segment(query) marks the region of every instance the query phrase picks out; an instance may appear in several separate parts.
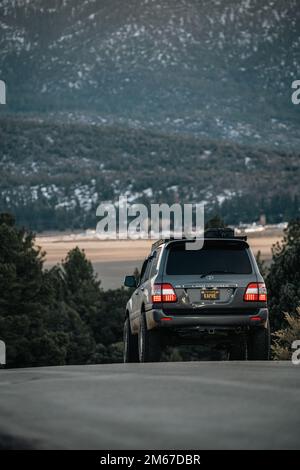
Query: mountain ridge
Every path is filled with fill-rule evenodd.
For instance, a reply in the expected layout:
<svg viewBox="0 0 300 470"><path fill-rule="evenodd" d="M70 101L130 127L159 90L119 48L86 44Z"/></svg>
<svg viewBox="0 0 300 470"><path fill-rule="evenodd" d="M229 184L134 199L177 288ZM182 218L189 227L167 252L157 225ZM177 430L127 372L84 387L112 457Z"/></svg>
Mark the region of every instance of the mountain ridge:
<svg viewBox="0 0 300 470"><path fill-rule="evenodd" d="M300 41L300 15L296 0L243 0L237 4L233 1L205 0L198 2L190 0L131 0L125 3L118 0L69 1L65 0L39 0L35 2L1 0L2 9L0 51L0 76L6 80L8 91L6 111L45 112L67 112L71 120L90 121L93 115L116 122L132 122L139 127L161 129L171 132L185 132L204 137L227 139L241 143L289 148L298 148L300 139L298 131L299 112L291 102L291 82L300 75L299 55Z"/></svg>

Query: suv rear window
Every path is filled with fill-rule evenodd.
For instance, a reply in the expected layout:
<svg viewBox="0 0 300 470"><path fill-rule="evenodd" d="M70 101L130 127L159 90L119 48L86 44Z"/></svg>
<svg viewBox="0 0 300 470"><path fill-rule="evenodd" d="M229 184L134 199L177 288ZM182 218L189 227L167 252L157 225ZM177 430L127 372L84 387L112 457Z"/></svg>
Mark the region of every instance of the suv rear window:
<svg viewBox="0 0 300 470"><path fill-rule="evenodd" d="M248 254L246 249L247 245L238 242L210 241L205 241L204 247L200 250L185 250L185 243L174 243L169 248L169 253L167 261L166 273L169 275L183 275L220 274L248 274L252 273L252 269Z"/></svg>

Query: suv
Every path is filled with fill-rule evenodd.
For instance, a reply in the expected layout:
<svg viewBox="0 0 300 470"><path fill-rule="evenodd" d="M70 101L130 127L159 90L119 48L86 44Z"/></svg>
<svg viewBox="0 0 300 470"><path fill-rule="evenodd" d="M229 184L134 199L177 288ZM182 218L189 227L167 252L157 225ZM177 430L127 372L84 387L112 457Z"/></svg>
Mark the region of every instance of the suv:
<svg viewBox="0 0 300 470"><path fill-rule="evenodd" d="M229 360L268 360L270 348L270 330L267 305L267 294L265 284L252 253L247 242L247 237L235 237L233 229L210 229L204 233L203 246L200 250L186 250L186 243L198 240L170 239L161 240L153 244L150 254L143 264L139 281L133 276L126 276L124 285L135 289L127 303L124 330L124 362L155 362L160 360L162 349L168 345L191 344L206 344L225 351Z"/></svg>

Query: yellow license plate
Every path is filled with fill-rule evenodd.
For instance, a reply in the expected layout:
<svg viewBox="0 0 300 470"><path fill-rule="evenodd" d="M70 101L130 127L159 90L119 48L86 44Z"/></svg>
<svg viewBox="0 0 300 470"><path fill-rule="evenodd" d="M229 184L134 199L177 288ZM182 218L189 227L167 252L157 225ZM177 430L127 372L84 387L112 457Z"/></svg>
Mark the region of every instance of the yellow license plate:
<svg viewBox="0 0 300 470"><path fill-rule="evenodd" d="M201 291L201 300L219 300L220 298L220 291L216 289L212 290L205 290Z"/></svg>

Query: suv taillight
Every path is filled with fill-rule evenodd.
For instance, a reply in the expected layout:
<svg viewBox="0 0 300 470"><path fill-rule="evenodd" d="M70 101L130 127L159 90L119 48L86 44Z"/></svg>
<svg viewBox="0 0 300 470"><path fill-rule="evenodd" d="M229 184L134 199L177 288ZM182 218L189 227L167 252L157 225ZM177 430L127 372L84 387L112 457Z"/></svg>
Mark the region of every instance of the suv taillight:
<svg viewBox="0 0 300 470"><path fill-rule="evenodd" d="M154 284L152 288L152 303L171 302L176 302L177 300L177 296L171 284Z"/></svg>
<svg viewBox="0 0 300 470"><path fill-rule="evenodd" d="M247 287L244 296L244 301L251 302L266 302L267 300L267 292L266 287L264 283L250 283Z"/></svg>

